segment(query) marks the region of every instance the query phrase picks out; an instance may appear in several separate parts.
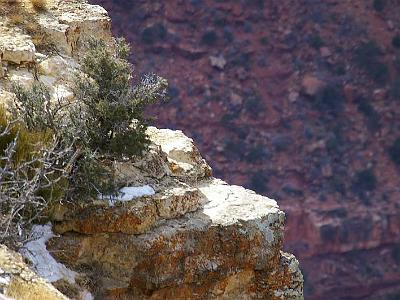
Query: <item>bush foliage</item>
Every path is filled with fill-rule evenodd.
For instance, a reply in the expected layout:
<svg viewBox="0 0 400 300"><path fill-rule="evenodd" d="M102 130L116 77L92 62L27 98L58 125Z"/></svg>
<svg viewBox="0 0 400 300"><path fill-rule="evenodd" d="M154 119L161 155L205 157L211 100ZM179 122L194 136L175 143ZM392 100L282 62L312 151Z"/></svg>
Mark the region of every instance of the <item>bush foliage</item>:
<svg viewBox="0 0 400 300"><path fill-rule="evenodd" d="M4 109L0 110L0 147L3 154L0 159L0 242L21 240L32 221L44 216L44 210L55 201L62 199L77 199L116 192L118 185L113 175L112 165L114 160L126 159L143 154L150 142L146 134L148 120L142 115L146 105L164 99L167 88L167 81L155 75L144 76L137 85L133 85L132 67L127 60L130 49L124 41L118 39L115 49L111 50L103 42L94 40L89 43L89 48L81 63L81 71L76 76L74 87L75 100L52 99L49 91L43 84L36 82L28 89L16 85L12 88L16 96L16 100L9 113Z"/></svg>
<svg viewBox="0 0 400 300"><path fill-rule="evenodd" d="M382 52L379 48L374 42L370 41L361 45L356 49L355 54L355 60L359 67L363 69L376 83L382 84L387 81L389 76L389 72L387 67L381 60Z"/></svg>
<svg viewBox="0 0 400 300"><path fill-rule="evenodd" d="M389 155L392 161L398 166L400 166L400 138L399 138L394 141L394 143L388 148Z"/></svg>
<svg viewBox="0 0 400 300"><path fill-rule="evenodd" d="M137 155L141 153L149 142L145 132L146 128L146 121L142 114L146 105L157 102L165 97L167 89L167 81L155 75L146 76L132 89L132 67L127 60L129 52L126 43L119 43L116 54L111 53L101 41L91 41L90 49L82 62L82 70L85 74L77 77L74 90L79 106L71 116L73 127L73 134L79 133L80 141L90 149L115 155Z"/></svg>

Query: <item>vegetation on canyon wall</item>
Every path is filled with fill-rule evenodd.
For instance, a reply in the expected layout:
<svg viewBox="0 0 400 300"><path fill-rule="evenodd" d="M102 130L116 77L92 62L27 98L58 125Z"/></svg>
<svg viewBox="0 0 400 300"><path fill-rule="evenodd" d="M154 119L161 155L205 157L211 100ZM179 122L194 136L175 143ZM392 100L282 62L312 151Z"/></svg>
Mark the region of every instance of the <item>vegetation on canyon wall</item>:
<svg viewBox="0 0 400 300"><path fill-rule="evenodd" d="M117 192L118 184L114 178L111 166L114 159L128 159L133 156L140 156L150 143L146 134L148 120L142 115L146 105L165 99L166 80L155 75L147 75L137 84L132 87L132 67L127 60L130 50L129 45L122 40L117 40L115 51L111 51L103 42L93 40L88 43L88 51L81 61L81 73L77 73L74 84L74 100L52 99L49 90L41 82L35 82L29 89L17 84L12 87L17 99L7 111L4 107L0 112L0 145L2 153L0 164L0 242L15 246L26 238L27 230L34 220L45 218L51 204L62 199L83 199L87 197L95 197L100 194Z"/></svg>

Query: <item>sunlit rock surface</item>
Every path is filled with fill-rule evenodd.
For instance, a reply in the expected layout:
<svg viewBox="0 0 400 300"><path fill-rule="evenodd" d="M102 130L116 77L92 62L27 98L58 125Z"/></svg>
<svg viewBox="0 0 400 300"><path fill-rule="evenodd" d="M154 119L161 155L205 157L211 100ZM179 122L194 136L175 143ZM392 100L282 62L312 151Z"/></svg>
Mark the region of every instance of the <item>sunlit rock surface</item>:
<svg viewBox="0 0 400 300"><path fill-rule="evenodd" d="M47 300L67 300L68 298L63 295L50 284L33 272L23 260L20 254L18 254L8 249L4 246L0 245L0 299L36 300L40 299Z"/></svg>

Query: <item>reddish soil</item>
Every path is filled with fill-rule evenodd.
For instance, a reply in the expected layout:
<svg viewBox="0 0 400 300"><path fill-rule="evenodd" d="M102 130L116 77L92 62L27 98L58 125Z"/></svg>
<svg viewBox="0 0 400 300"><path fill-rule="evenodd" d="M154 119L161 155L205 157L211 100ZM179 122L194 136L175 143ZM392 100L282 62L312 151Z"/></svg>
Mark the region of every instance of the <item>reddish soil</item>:
<svg viewBox="0 0 400 300"><path fill-rule="evenodd" d="M397 148L393 146L400 135L400 2L396 0L229 0L187 0L151 1L97 0L92 2L103 5L110 13L116 35L125 36L132 45L132 62L139 73L155 72L170 81L170 102L150 108L149 114L157 116L156 126L181 129L195 140L203 154L213 167L215 175L233 184L243 185L276 199L287 214L286 249L298 256L306 278L306 299L350 299L389 300L400 299L400 139Z"/></svg>

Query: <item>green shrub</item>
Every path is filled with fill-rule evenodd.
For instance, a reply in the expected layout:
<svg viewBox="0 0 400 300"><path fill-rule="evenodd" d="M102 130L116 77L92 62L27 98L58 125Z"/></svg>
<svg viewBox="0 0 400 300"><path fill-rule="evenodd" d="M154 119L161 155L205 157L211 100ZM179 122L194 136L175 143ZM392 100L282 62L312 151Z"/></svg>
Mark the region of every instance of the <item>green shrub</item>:
<svg viewBox="0 0 400 300"><path fill-rule="evenodd" d="M385 296L384 300L399 300L400 298L400 292L394 292L396 293L391 293Z"/></svg>
<svg viewBox="0 0 400 300"><path fill-rule="evenodd" d="M384 83L388 80L389 76L389 72L387 67L384 63L380 62L371 62L370 64L365 66L365 68L370 76L371 77L373 78L375 82L382 84Z"/></svg>
<svg viewBox="0 0 400 300"><path fill-rule="evenodd" d="M325 112L331 114L336 115L342 112L344 107L345 97L343 93L342 87L336 85L330 84L320 90L315 97L314 101L313 101L315 108L321 112Z"/></svg>
<svg viewBox="0 0 400 300"><path fill-rule="evenodd" d="M388 79L389 74L387 66L383 63L381 61L382 52L379 48L373 41L361 44L356 50L355 53L355 61L359 67L366 71L369 76L376 82L381 84L385 83Z"/></svg>
<svg viewBox="0 0 400 300"><path fill-rule="evenodd" d="M312 35L309 39L308 43L309 43L310 46L316 49L318 49L324 46L324 42L320 35Z"/></svg>
<svg viewBox="0 0 400 300"><path fill-rule="evenodd" d="M400 78L396 78L392 83L391 85L390 94L395 100L400 100Z"/></svg>
<svg viewBox="0 0 400 300"><path fill-rule="evenodd" d="M393 47L398 48L400 48L400 35L395 35L397 36L393 37L392 42Z"/></svg>
<svg viewBox="0 0 400 300"><path fill-rule="evenodd" d="M336 236L336 229L333 225L327 224L326 225L322 225L320 228L320 236L323 242L333 242Z"/></svg>
<svg viewBox="0 0 400 300"><path fill-rule="evenodd" d="M358 107L358 111L360 112L366 117L367 121L368 128L371 130L377 130L380 126L380 116L368 100L362 97L357 97L356 102Z"/></svg>
<svg viewBox="0 0 400 300"><path fill-rule="evenodd" d="M354 179L353 180L353 187L356 192L361 193L365 192L366 191L372 191L376 188L377 182L376 178L372 169L368 168L369 169L362 170L357 172Z"/></svg>
<svg viewBox="0 0 400 300"><path fill-rule="evenodd" d="M147 27L142 30L141 35L141 40L146 44L153 44L159 41L162 41L166 39L167 35L167 31L165 27L162 23L158 23Z"/></svg>
<svg viewBox="0 0 400 300"><path fill-rule="evenodd" d="M146 105L157 102L165 97L167 86L166 80L154 75L144 77L132 90L132 80L131 66L126 59L128 55L126 43L119 44L116 54L111 53L103 43L98 41L92 41L89 50L81 62L82 70L87 76L80 75L75 82L74 92L79 105L71 115L73 127L73 134L80 137L80 142L90 149L97 150L101 153L124 156L140 155L145 148L149 141L145 132L147 127L146 120L143 116L143 111Z"/></svg>
<svg viewBox="0 0 400 300"><path fill-rule="evenodd" d="M397 138L394 143L389 147L388 152L391 159L397 166L400 166L400 138Z"/></svg>
<svg viewBox="0 0 400 300"><path fill-rule="evenodd" d="M218 37L215 31L210 30L208 31L207 31L203 34L201 39L201 43L206 45L211 46L215 44L216 44Z"/></svg>
<svg viewBox="0 0 400 300"><path fill-rule="evenodd" d="M167 83L164 79L153 75L144 77L140 82L132 87L131 65L127 61L129 54L129 46L119 39L114 53L101 41L91 41L87 52L81 63L82 73L76 76L74 91L76 102L53 101L47 88L36 81L29 90L15 84L13 89L17 97L10 118L4 109L0 109L0 168L0 243L25 238L25 236L18 237L17 227L24 231L33 221L46 216L46 211L51 211L51 203L62 198L79 199L80 196L96 196L100 193L113 194L117 189L119 183L115 181L112 165L115 160L142 154L149 142L146 132L147 120L142 115L147 104L163 99L166 93Z"/></svg>
<svg viewBox="0 0 400 300"><path fill-rule="evenodd" d="M394 66L396 71L400 73L400 57L396 57L395 61L394 62Z"/></svg>
<svg viewBox="0 0 400 300"><path fill-rule="evenodd" d="M265 174L261 172L257 172L257 173L252 174L250 180L249 184L248 184L250 189L251 189L258 193L262 194L268 191L268 185L267 187L268 182L268 178Z"/></svg>
<svg viewBox="0 0 400 300"><path fill-rule="evenodd" d="M264 36L260 38L260 43L263 45L268 45L269 44L269 40L267 36Z"/></svg>
<svg viewBox="0 0 400 300"><path fill-rule="evenodd" d="M26 89L20 85L13 85L13 91L19 101L14 103L15 107L14 108L15 117L19 114L22 118L24 123L30 130L37 129L35 130L55 129L60 120L56 120L55 112L51 108L50 94L47 88L42 84L38 82L34 82L31 89Z"/></svg>
<svg viewBox="0 0 400 300"><path fill-rule="evenodd" d="M22 121L11 118L2 106L0 112L0 230L0 243L5 243L12 247L17 247L27 236L27 229L32 225L32 221L43 216L43 212L49 204L64 196L68 187L67 175L64 170L68 161L62 159L69 156L69 149L60 148L57 140L50 130L29 129Z"/></svg>
<svg viewBox="0 0 400 300"><path fill-rule="evenodd" d="M383 11L386 5L386 0L374 0L373 3L373 7L376 11L381 12Z"/></svg>
<svg viewBox="0 0 400 300"><path fill-rule="evenodd" d="M257 115L265 110L265 107L262 100L263 100L261 96L256 93L256 92L253 91L249 93L244 100L244 106L247 112L248 112L257 116Z"/></svg>
<svg viewBox="0 0 400 300"><path fill-rule="evenodd" d="M245 158L247 162L251 163L255 163L260 161L268 157L268 151L267 151L265 146L261 144L256 144L258 145L253 146L250 150L246 155Z"/></svg>
<svg viewBox="0 0 400 300"><path fill-rule="evenodd" d="M392 250L392 257L398 266L399 264L400 266L400 244L398 244L394 246Z"/></svg>

